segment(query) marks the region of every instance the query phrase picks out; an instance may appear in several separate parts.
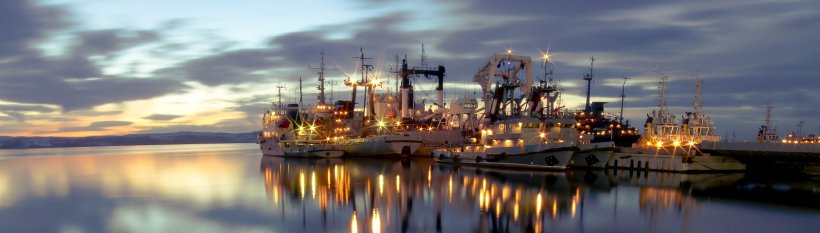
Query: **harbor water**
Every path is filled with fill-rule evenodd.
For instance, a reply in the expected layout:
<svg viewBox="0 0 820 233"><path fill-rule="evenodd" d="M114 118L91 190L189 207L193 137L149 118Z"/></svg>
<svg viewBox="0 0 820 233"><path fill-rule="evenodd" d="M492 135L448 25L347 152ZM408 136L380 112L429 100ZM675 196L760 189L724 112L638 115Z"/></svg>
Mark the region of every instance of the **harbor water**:
<svg viewBox="0 0 820 233"><path fill-rule="evenodd" d="M300 159L262 156L257 144L206 144L192 145L133 146L0 150L0 232L817 232L820 228L820 177L766 173L684 174L619 170L573 170L558 172L483 169L436 164L431 158L391 159L358 158Z"/></svg>

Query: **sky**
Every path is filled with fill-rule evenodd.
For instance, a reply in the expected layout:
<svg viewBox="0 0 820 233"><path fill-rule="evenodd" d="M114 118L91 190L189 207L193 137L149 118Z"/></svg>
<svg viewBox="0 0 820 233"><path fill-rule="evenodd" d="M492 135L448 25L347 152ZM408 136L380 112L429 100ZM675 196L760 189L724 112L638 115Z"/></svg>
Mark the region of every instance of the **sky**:
<svg viewBox="0 0 820 233"><path fill-rule="evenodd" d="M582 76L588 69L590 57L595 57L595 79L592 85L592 101L606 101L609 113L619 111L622 77L630 77L625 87L625 117L639 127L657 104L658 71L668 74L667 101L677 115L692 111L695 73L703 79L703 103L706 113L713 117L719 134L752 141L765 116L765 105L773 105L773 121L781 135L796 130L798 121L805 120L803 132L817 134L820 129L820 79L820 43L820 2L808 0L668 1L439 1L339 0L313 1L248 0L239 2L214 0L140 1L102 0L0 0L0 136L81 136L188 131L219 132L248 132L260 129L262 113L276 100L276 85L283 85L283 100L297 102L298 78L303 77L306 104L315 102L316 70L322 50L326 53L324 62L338 70L328 72L328 80L339 82L355 72L360 48L371 58L381 76L387 77L395 56L407 57L410 65L419 65L422 43L430 65L446 66L446 100L469 95L480 90L472 81L474 73L493 55L511 50L518 55L537 57L549 50L556 78L564 89L563 102L570 109L583 108L585 92ZM419 98L434 99L433 80L418 80ZM336 99L348 97L349 88L336 84L331 95Z"/></svg>

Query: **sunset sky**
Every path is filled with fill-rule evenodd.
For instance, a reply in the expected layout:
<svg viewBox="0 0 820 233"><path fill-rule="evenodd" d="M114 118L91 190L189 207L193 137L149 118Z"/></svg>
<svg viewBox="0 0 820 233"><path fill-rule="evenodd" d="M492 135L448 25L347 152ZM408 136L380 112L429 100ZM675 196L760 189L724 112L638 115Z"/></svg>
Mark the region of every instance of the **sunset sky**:
<svg viewBox="0 0 820 233"><path fill-rule="evenodd" d="M341 81L355 70L360 47L370 56L383 76L388 76L394 55L407 56L412 65L418 65L423 43L431 65L446 65L447 100L480 90L471 81L475 72L491 55L511 49L515 54L537 57L541 51L550 51L556 67L555 74L564 90L564 102L570 109L583 107L584 84L581 79L592 55L596 58L592 101L608 101L609 112L617 113L622 78L628 77L625 116L639 127L657 103L657 69L669 75L668 101L677 115L690 111L694 86L692 73L698 73L704 80L703 93L706 112L714 117L720 134L736 132L738 139L753 139L769 102L775 107L773 119L781 135L795 128L799 120L805 120L804 133L818 133L820 109L820 1L764 0L712 1L405 1L371 0L347 1L212 0L136 1L106 0L4 0L0 2L0 136L78 136L187 131L244 132L259 130L261 114L276 99L276 84L287 85L284 98L289 102L298 100L298 76L304 77L305 102L315 103L316 71L308 68L319 64L319 53L324 49L326 63L339 69L329 74L329 80ZM419 80L419 98L434 99L432 80ZM334 86L334 99L348 97L348 87Z"/></svg>

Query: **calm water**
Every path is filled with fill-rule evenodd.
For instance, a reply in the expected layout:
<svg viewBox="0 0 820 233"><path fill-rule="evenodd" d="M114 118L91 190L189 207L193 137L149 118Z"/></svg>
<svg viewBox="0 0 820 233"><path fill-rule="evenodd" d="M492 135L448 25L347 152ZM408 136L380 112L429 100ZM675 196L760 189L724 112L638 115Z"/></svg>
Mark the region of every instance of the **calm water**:
<svg viewBox="0 0 820 233"><path fill-rule="evenodd" d="M215 144L201 145L141 146L15 150L0 150L0 232L382 232L758 232L820 232L820 180L816 178L774 178L767 174L747 175L688 175L661 173L637 173L605 171L537 172L488 170L437 165L429 159L395 160L353 159L305 160L262 157L255 144Z"/></svg>

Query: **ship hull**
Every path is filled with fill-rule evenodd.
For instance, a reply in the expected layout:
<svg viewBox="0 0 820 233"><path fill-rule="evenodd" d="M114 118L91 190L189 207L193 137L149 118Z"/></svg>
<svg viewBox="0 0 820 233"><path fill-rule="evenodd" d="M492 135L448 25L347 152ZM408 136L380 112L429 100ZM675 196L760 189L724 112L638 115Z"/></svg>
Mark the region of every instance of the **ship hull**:
<svg viewBox="0 0 820 233"><path fill-rule="evenodd" d="M279 143L274 140L270 139L263 139L259 141L260 149L262 151L263 155L274 156L285 156L284 150L277 144Z"/></svg>
<svg viewBox="0 0 820 233"><path fill-rule="evenodd" d="M610 167L618 169L674 172L689 173L729 172L741 172L746 170L746 165L732 158L723 156L701 155L694 156L665 154L629 153L614 153L609 165Z"/></svg>
<svg viewBox="0 0 820 233"><path fill-rule="evenodd" d="M344 156L344 151L342 146L330 144L306 145L296 145L283 147L280 142L269 139L264 139L259 141L260 149L264 155L270 156L289 157L312 158L336 158Z"/></svg>
<svg viewBox="0 0 820 233"><path fill-rule="evenodd" d="M332 145L317 145L313 146L296 146L284 149L284 156L287 157L316 158L335 158L342 157L345 152L340 146Z"/></svg>
<svg viewBox="0 0 820 233"><path fill-rule="evenodd" d="M406 132L410 135L417 135L421 139L422 143L420 147L414 152L413 156L432 156L432 152L436 149L448 148L454 146L459 146L463 144L464 138L461 129L447 129L446 130L420 131Z"/></svg>
<svg viewBox="0 0 820 233"><path fill-rule="evenodd" d="M344 150L346 155L353 156L373 156L377 157L384 156L411 156L422 144L421 139L416 135L383 135L381 136L373 136L365 138L350 139L344 142Z"/></svg>
<svg viewBox="0 0 820 233"><path fill-rule="evenodd" d="M521 168L543 170L565 170L576 150L575 148L569 147L563 148L556 148L543 151L523 154L505 155L490 155L480 152L450 152L446 150L434 150L434 159L438 162L470 166L504 168Z"/></svg>
<svg viewBox="0 0 820 233"><path fill-rule="evenodd" d="M569 165L569 167L576 168L605 169L614 152L614 146L613 142L599 142L579 146L579 151L572 156L572 160Z"/></svg>

